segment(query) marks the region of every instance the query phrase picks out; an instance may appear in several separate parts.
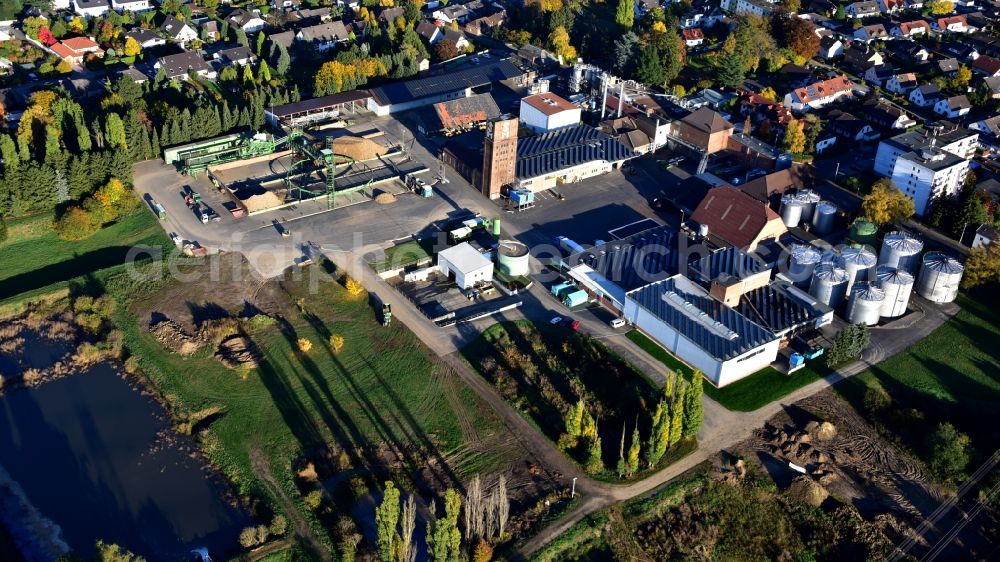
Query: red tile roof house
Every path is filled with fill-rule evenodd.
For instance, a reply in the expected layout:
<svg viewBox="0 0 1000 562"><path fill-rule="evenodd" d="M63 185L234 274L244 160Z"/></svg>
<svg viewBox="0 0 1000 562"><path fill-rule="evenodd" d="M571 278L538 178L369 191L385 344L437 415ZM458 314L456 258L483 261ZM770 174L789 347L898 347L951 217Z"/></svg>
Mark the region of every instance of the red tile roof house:
<svg viewBox="0 0 1000 562"><path fill-rule="evenodd" d="M970 65L971 69L989 77L995 77L1000 76L1000 59L995 58L987 55L983 55L974 60Z"/></svg>
<svg viewBox="0 0 1000 562"><path fill-rule="evenodd" d="M933 23L933 24L937 31L942 32L948 32L965 33L970 31L965 17L961 15L940 18Z"/></svg>
<svg viewBox="0 0 1000 562"><path fill-rule="evenodd" d="M704 34L700 28L693 28L689 29L683 29L682 32L683 38L687 46L696 46L702 44L704 40Z"/></svg>
<svg viewBox="0 0 1000 562"><path fill-rule="evenodd" d="M812 109L817 109L835 101L844 96L852 96L854 85L846 75L841 76L796 89L786 95L783 104L795 111L806 112Z"/></svg>
<svg viewBox="0 0 1000 562"><path fill-rule="evenodd" d="M103 57L104 51L97 43L90 39L85 37L76 37L63 40L51 46L51 50L62 59L70 62L71 64L78 65L82 63L86 55L92 53L99 57Z"/></svg>

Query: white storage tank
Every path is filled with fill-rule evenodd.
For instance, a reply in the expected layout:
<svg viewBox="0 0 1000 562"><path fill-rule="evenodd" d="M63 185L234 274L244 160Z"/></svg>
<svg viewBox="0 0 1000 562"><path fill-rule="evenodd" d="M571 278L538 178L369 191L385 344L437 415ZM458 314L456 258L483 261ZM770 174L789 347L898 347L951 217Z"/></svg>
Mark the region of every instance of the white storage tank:
<svg viewBox="0 0 1000 562"><path fill-rule="evenodd" d="M879 265L876 271L879 286L886 294L879 314L885 318L895 318L905 314L914 284L914 278L911 273L885 265Z"/></svg>
<svg viewBox="0 0 1000 562"><path fill-rule="evenodd" d="M503 240L498 243L497 256L498 265L501 272L511 277L522 276L527 276L529 273L529 249L527 245L513 240Z"/></svg>
<svg viewBox="0 0 1000 562"><path fill-rule="evenodd" d="M957 296L964 270L964 266L952 257L940 252L929 252L924 255L920 272L917 282L917 293L932 302L939 303L946 303L954 301Z"/></svg>
<svg viewBox="0 0 1000 562"><path fill-rule="evenodd" d="M834 266L842 268L843 266L839 250L836 248L828 248L823 250L821 259L821 263L834 265Z"/></svg>
<svg viewBox="0 0 1000 562"><path fill-rule="evenodd" d="M796 198L798 200L802 203L803 207L801 215L801 220L804 222L811 222L815 207L821 200L820 194L808 188L797 193Z"/></svg>
<svg viewBox="0 0 1000 562"><path fill-rule="evenodd" d="M886 293L874 283L864 282L858 282L852 289L845 316L848 323L856 324L876 325L879 321L881 309L886 297Z"/></svg>
<svg viewBox="0 0 1000 562"><path fill-rule="evenodd" d="M817 203L814 209L812 218L813 232L818 235L824 235L829 233L833 230L838 209L833 203L822 201Z"/></svg>
<svg viewBox="0 0 1000 562"><path fill-rule="evenodd" d="M844 269L828 263L821 263L815 267L813 278L808 293L824 304L836 309L843 301L846 294L848 279L848 274Z"/></svg>
<svg viewBox="0 0 1000 562"><path fill-rule="evenodd" d="M795 195L784 195L781 200L781 206L780 213L782 220L786 227L790 228L798 226L802 219L804 205Z"/></svg>
<svg viewBox="0 0 1000 562"><path fill-rule="evenodd" d="M906 271L912 274L916 271L919 255L923 248L923 242L911 235L901 231L895 231L886 235L879 254L879 264Z"/></svg>
<svg viewBox="0 0 1000 562"><path fill-rule="evenodd" d="M874 268L876 267L878 260L873 248L866 245L858 247L844 247L840 253L844 269L848 272L849 280L847 290L849 293L855 282L866 281L864 282L874 281Z"/></svg>
<svg viewBox="0 0 1000 562"><path fill-rule="evenodd" d="M807 244L792 244L790 247L790 255L787 275L792 282L797 286L806 287L810 283L813 272L815 268L820 262L822 258L822 252L817 248Z"/></svg>

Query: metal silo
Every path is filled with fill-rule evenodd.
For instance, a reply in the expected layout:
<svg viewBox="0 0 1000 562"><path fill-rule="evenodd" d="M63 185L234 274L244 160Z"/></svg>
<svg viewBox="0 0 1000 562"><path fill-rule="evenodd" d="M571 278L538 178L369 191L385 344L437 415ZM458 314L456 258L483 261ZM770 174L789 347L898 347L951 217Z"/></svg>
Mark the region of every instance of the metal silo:
<svg viewBox="0 0 1000 562"><path fill-rule="evenodd" d="M812 218L813 230L815 234L821 235L830 233L834 227L834 223L838 209L833 203L822 201L817 203L814 209Z"/></svg>
<svg viewBox="0 0 1000 562"><path fill-rule="evenodd" d="M802 203L803 207L801 216L801 220L805 222L810 222L812 219L815 207L821 200L820 194L810 189L800 191L796 195L796 199Z"/></svg>
<svg viewBox="0 0 1000 562"><path fill-rule="evenodd" d="M879 256L879 265L885 265L911 273L915 272L920 252L923 248L923 242L907 233L899 231L895 231L886 235Z"/></svg>
<svg viewBox="0 0 1000 562"><path fill-rule="evenodd" d="M781 204L780 215L786 227L790 228L798 226L802 218L804 205L795 195L784 195L781 200Z"/></svg>
<svg viewBox="0 0 1000 562"><path fill-rule="evenodd" d="M941 252L929 252L924 255L920 272L917 283L917 292L922 296L932 302L939 303L946 303L954 301L957 296L960 282L965 268L961 263Z"/></svg>
<svg viewBox="0 0 1000 562"><path fill-rule="evenodd" d="M847 291L850 292L855 282L868 281L874 281L874 269L877 264L878 258L870 246L864 245L859 247L846 247L841 250L841 257L843 265L849 276Z"/></svg>
<svg viewBox="0 0 1000 562"><path fill-rule="evenodd" d="M820 250L813 246L805 244L793 244L790 248L790 255L787 276L792 280L794 284L803 287L808 286L815 268L820 262L822 258L822 254Z"/></svg>
<svg viewBox="0 0 1000 562"><path fill-rule="evenodd" d="M892 318L902 316L906 311L914 283L914 278L911 273L885 265L879 265L876 271L879 286L886 294L880 312L881 317Z"/></svg>
<svg viewBox="0 0 1000 562"><path fill-rule="evenodd" d="M876 325L879 321L881 309L886 297L886 293L874 283L858 282L852 289L845 316L847 322L854 324Z"/></svg>
<svg viewBox="0 0 1000 562"><path fill-rule="evenodd" d="M819 301L833 308L837 308L843 301L846 294L848 279L848 274L844 269L828 263L822 263L815 268L812 281L809 288L809 293Z"/></svg>

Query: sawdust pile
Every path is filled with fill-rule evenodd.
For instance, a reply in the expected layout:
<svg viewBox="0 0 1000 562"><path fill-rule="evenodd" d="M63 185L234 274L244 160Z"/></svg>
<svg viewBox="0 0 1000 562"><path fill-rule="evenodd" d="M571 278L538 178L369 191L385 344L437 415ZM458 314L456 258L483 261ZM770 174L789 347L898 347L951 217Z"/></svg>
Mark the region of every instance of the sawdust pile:
<svg viewBox="0 0 1000 562"><path fill-rule="evenodd" d="M370 139L350 136L344 136L334 140L333 145L333 152L336 154L349 157L357 161L371 160L386 153L388 149Z"/></svg>
<svg viewBox="0 0 1000 562"><path fill-rule="evenodd" d="M242 203L246 208L248 213L252 213L280 206L283 202L273 191L261 190L260 192L251 194L242 199Z"/></svg>
<svg viewBox="0 0 1000 562"><path fill-rule="evenodd" d="M375 201L380 204L388 204L395 203L396 199L395 195L386 192L382 192L375 197Z"/></svg>

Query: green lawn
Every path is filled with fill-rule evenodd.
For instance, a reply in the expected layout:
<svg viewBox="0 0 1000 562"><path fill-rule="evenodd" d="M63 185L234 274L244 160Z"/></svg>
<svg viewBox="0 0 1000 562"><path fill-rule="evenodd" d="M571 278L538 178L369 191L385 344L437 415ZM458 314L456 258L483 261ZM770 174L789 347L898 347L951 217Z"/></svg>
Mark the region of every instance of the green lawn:
<svg viewBox="0 0 1000 562"><path fill-rule="evenodd" d="M392 246L384 250L385 258L379 261L370 264L374 270L380 272L388 269L402 267L413 264L421 260L431 257L433 240L431 239L425 239L421 240L413 240Z"/></svg>
<svg viewBox="0 0 1000 562"><path fill-rule="evenodd" d="M0 245L0 299L6 298L123 264L131 247L138 245L173 247L152 213L144 209L99 231L89 238L79 241L61 240L51 228L52 216L40 215L13 220L8 223L9 238Z"/></svg>
<svg viewBox="0 0 1000 562"><path fill-rule="evenodd" d="M814 361L812 365L808 365L791 375L786 375L770 367L764 369L748 377L719 389L707 383L704 387L706 395L732 411L753 411L802 387L823 377L829 372L824 365L818 364ZM625 335L650 355L672 370L682 373L690 380L692 369L649 338L637 330L632 330Z"/></svg>
<svg viewBox="0 0 1000 562"><path fill-rule="evenodd" d="M957 302L962 308L958 315L911 348L836 386L836 390L860 412L878 420L882 430L921 456L926 437L938 423L948 421L972 438L972 443L980 455L989 455L1000 446L1000 435L996 430L997 406L1000 401L1000 300L995 286L982 288L973 298L963 295ZM875 414L867 411L864 398L865 390L881 386L893 399L893 405Z"/></svg>

